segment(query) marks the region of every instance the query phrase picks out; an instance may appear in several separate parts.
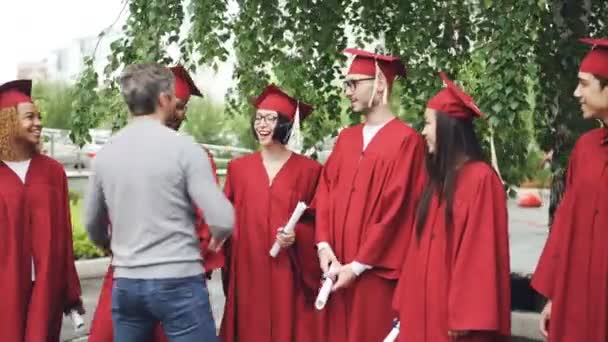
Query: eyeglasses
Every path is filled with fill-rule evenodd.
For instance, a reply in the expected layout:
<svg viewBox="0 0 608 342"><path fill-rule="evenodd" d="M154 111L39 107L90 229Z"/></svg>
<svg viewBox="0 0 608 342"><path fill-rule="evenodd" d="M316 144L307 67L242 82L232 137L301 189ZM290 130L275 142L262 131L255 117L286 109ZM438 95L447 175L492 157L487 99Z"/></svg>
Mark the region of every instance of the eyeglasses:
<svg viewBox="0 0 608 342"><path fill-rule="evenodd" d="M278 116L276 115L265 115L267 116L260 115L256 115L254 118L254 124L259 124L263 121L267 124L273 124L277 122Z"/></svg>
<svg viewBox="0 0 608 342"><path fill-rule="evenodd" d="M370 78L356 79L352 79L346 80L343 82L343 86L345 90L355 91L359 83L360 82L364 81L375 80L375 77L368 77Z"/></svg>

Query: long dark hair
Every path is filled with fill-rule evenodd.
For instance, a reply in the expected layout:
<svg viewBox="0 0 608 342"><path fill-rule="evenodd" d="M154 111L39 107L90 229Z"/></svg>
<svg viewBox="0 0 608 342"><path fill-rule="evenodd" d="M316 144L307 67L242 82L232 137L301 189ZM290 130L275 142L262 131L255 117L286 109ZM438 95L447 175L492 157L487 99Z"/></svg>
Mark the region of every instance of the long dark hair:
<svg viewBox="0 0 608 342"><path fill-rule="evenodd" d="M426 222L432 197L437 192L441 202L445 201L446 221L449 230L453 221L453 205L456 177L462 162L483 160L480 144L474 130L473 119L457 119L441 112L436 112L436 145L434 154L427 154L426 165L428 180L417 207L417 218L416 227L419 238Z"/></svg>
<svg viewBox="0 0 608 342"><path fill-rule="evenodd" d="M282 113L278 112L278 116L276 125L273 132L273 140L274 140L284 145L287 144L292 131L293 123L288 116ZM255 139L258 140L258 138L255 129L255 113L251 116L250 127L251 131Z"/></svg>

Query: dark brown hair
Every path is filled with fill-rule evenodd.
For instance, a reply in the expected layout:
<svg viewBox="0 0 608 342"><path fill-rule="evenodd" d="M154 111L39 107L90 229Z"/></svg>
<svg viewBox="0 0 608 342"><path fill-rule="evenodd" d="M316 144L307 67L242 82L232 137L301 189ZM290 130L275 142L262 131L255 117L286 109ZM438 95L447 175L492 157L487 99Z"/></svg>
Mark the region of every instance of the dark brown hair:
<svg viewBox="0 0 608 342"><path fill-rule="evenodd" d="M446 220L449 229L453 221L453 200L457 174L463 160L467 162L482 160L482 154L480 145L474 130L473 120L458 119L437 111L436 118L436 148L433 154L427 154L426 165L428 180L417 207L417 219L416 226L418 238L420 237L425 225L433 195L438 192L440 202L445 200Z"/></svg>

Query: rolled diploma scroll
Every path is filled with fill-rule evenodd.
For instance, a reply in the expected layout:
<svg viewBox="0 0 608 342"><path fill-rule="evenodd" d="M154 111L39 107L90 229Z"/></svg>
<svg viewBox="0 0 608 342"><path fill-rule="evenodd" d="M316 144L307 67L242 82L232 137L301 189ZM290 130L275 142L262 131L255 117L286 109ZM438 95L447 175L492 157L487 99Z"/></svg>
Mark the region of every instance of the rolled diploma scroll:
<svg viewBox="0 0 608 342"><path fill-rule="evenodd" d="M84 327L84 321L82 317L77 311L73 310L71 312L70 310L69 316L71 320L75 330L77 331Z"/></svg>
<svg viewBox="0 0 608 342"><path fill-rule="evenodd" d="M394 326L390 332L386 337L383 342L392 342L396 341L400 331L399 328L400 328L400 324L398 321Z"/></svg>
<svg viewBox="0 0 608 342"><path fill-rule="evenodd" d="M332 277L326 277L320 290L315 302L315 306L317 310L322 310L326 304L332 288L334 284L334 281L330 278ZM335 270L336 267L332 266L331 265L329 272L327 273L330 273Z"/></svg>
<svg viewBox="0 0 608 342"><path fill-rule="evenodd" d="M286 225L284 227L282 232L289 233L293 232L297 223L300 219L304 212L308 207L304 202L298 202L298 203L295 209ZM279 241L275 241L270 251L270 256L274 258L277 256L281 248L278 242Z"/></svg>

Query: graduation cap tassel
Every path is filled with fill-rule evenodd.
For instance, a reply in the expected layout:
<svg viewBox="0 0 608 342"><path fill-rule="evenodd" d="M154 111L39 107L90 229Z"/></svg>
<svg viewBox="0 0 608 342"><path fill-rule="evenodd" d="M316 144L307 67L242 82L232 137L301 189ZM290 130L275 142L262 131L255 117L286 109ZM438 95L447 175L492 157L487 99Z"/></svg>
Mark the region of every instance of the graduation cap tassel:
<svg viewBox="0 0 608 342"><path fill-rule="evenodd" d="M384 89L383 94L383 103L385 106L388 102L388 84L387 84Z"/></svg>
<svg viewBox="0 0 608 342"><path fill-rule="evenodd" d="M369 101L368 104L369 107L372 107L376 92L377 92L378 82L378 78L380 73L380 69L377 60L374 60L375 68L375 77L372 90L372 96L371 96Z"/></svg>
<svg viewBox="0 0 608 342"><path fill-rule="evenodd" d="M300 106L298 100L296 107L295 115L294 116L294 120L289 139L288 138L287 146L290 150L296 153L300 154L302 150L303 146L303 139L300 127L300 112L299 108Z"/></svg>
<svg viewBox="0 0 608 342"><path fill-rule="evenodd" d="M489 129L490 133L490 141L491 163L493 167L498 175L500 179L503 184L505 183L501 176L499 168L498 163L495 145L494 138L494 130L492 126L491 124Z"/></svg>

